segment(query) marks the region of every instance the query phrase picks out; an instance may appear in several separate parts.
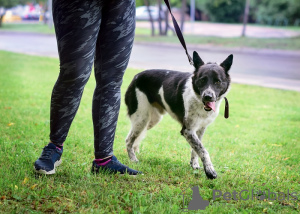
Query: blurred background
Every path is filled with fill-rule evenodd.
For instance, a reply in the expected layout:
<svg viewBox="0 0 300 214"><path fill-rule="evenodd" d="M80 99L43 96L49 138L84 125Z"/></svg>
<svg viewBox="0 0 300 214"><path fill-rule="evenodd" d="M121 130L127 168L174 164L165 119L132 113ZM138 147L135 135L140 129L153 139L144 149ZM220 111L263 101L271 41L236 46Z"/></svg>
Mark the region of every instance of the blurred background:
<svg viewBox="0 0 300 214"><path fill-rule="evenodd" d="M144 172L145 176L133 179L116 175L112 177L108 175L94 176L90 173L90 164L93 157L93 127L91 114L93 93L96 84L93 73L85 88L79 109L64 147L64 163L56 175L48 178L35 176L32 165L48 140L50 125L50 101L51 93L60 69L55 35L51 13L52 0L0 0L0 177L5 178L0 180L0 213L65 213L182 213L181 207L187 205L192 194L190 189L183 205L182 193L193 184L202 187L200 194L212 204L207 209L207 213L299 213L300 205L300 195L296 201L288 197L300 189L299 171L300 165L300 0L170 0L173 12L183 32L189 54L196 50L204 62L221 62L231 53L234 57L230 74L232 81L231 90L227 97L230 105L230 117L226 121L223 116L225 105L221 104L219 118L207 129L203 142L210 154L219 177L216 181L207 180L202 170L198 171L190 168L187 161L190 156L190 147L179 133L181 127L168 116L157 126L150 131L142 144L139 164L130 163L125 146L125 139L130 127L123 95L135 75L145 69L158 68L192 72L193 68L189 63L186 55L175 33L171 19L163 0L136 0L136 22L135 41L129 63L123 79L121 108L115 137L114 152L123 163ZM211 192L216 189L232 192L239 190L251 190L268 192L269 199L259 200L212 200Z"/></svg>
<svg viewBox="0 0 300 214"><path fill-rule="evenodd" d="M234 82L259 85L269 87L294 90L300 91L300 5L300 0L170 0L173 12L183 32L190 54L196 49L204 61L220 61L230 54L234 53L234 63L231 71ZM174 31L172 20L163 0L136 0L136 32L135 43L129 67L141 69L152 68L161 68L191 71L192 69L187 60L183 50ZM58 57L51 11L52 5L52 0L0 0L0 49L17 52L45 56Z"/></svg>

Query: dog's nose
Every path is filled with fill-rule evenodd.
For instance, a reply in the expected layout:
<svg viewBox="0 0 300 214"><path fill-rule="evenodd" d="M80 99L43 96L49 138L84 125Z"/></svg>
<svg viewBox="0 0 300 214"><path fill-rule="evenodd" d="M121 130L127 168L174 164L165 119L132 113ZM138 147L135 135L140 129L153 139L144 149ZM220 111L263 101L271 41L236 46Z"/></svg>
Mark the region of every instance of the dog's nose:
<svg viewBox="0 0 300 214"><path fill-rule="evenodd" d="M209 94L205 94L203 100L206 101L212 101L213 97L213 96L210 92Z"/></svg>

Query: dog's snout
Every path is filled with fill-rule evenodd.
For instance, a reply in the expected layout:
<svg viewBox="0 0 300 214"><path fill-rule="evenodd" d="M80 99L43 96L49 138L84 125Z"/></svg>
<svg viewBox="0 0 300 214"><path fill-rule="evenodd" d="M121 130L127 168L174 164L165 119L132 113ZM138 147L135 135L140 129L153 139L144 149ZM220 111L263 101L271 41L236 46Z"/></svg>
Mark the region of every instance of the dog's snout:
<svg viewBox="0 0 300 214"><path fill-rule="evenodd" d="M213 101L213 97L214 97L212 93L208 92L210 93L205 93L203 97L203 101Z"/></svg>
<svg viewBox="0 0 300 214"><path fill-rule="evenodd" d="M206 101L210 101L212 99L212 95L210 94L206 95L204 97L205 102Z"/></svg>
<svg viewBox="0 0 300 214"><path fill-rule="evenodd" d="M206 91L205 89L202 95L202 101L205 102L214 102L216 100L216 96L214 91L209 87L208 89L207 87Z"/></svg>

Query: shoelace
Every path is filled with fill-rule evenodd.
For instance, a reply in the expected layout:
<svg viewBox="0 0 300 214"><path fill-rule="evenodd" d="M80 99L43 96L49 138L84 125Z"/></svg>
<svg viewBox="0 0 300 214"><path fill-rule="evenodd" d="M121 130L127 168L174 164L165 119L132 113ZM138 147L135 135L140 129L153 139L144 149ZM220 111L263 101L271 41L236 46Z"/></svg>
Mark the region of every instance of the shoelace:
<svg viewBox="0 0 300 214"><path fill-rule="evenodd" d="M54 150L55 149L51 149L47 147L44 147L42 154L40 158L41 159L51 159L51 155L53 154Z"/></svg>

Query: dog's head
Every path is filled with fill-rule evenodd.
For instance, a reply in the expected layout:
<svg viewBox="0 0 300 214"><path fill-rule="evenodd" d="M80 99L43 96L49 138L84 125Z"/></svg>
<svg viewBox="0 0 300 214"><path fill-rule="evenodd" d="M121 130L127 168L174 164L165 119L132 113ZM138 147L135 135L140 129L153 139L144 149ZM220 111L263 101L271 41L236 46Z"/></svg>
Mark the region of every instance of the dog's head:
<svg viewBox="0 0 300 214"><path fill-rule="evenodd" d="M192 79L193 86L195 93L199 96L202 101L204 105L204 109L207 111L215 110L215 102L221 99L224 94L228 91L230 83L230 76L228 72L231 67L233 59L233 54L229 55L219 66L217 63L207 63L205 64L199 56L197 52L194 51L193 55L193 59L195 70Z"/></svg>

